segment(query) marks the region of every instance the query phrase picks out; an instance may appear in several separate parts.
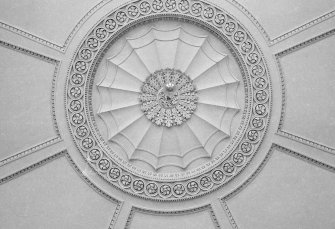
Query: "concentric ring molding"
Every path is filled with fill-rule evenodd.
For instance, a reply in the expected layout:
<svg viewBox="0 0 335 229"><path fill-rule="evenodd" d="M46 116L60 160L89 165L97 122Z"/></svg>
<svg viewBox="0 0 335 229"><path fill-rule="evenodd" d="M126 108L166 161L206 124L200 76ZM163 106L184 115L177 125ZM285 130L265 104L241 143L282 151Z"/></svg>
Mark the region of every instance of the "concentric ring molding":
<svg viewBox="0 0 335 229"><path fill-rule="evenodd" d="M241 172L253 157L261 143L269 123L271 104L271 87L269 74L261 51L249 32L232 16L217 7L201 1L176 0L135 1L117 9L106 17L101 19L85 38L75 54L69 71L66 88L66 113L69 128L77 148L93 169L102 177L115 186L133 195L156 200L177 200L193 198L210 192L222 186L231 180ZM92 79L94 75L94 67L103 54L105 45L136 25L152 20L161 20L163 19L189 21L210 31L227 44L240 62L241 71L245 73L245 90L250 108L246 115L247 122L243 131L242 138L236 148L230 152L228 157L205 169L200 168L193 175L170 179L170 175L166 174L162 177L146 176L135 173L132 169L131 164L125 165L110 156L104 147L94 129L91 117L89 91L92 87ZM97 28L102 28L104 36L96 35ZM262 128L257 124L263 123ZM85 49L85 53L80 52Z"/></svg>

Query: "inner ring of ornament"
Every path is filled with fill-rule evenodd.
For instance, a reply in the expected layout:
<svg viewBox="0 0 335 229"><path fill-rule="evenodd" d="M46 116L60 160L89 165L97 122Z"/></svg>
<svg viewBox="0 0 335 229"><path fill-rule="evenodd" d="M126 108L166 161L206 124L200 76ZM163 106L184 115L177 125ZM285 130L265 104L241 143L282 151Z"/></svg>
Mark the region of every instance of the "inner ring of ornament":
<svg viewBox="0 0 335 229"><path fill-rule="evenodd" d="M231 49L217 37L209 31L187 22L160 20L141 25L123 35L112 43L108 48L99 64L95 75L92 96L92 102L97 132L101 137L105 148L116 161L140 175L146 177L159 180L164 179L168 180L194 176L228 156L241 138L245 123L247 107L245 85L241 82L245 80L238 62Z"/></svg>
<svg viewBox="0 0 335 229"><path fill-rule="evenodd" d="M141 88L141 93L139 97L141 104L141 109L149 120L156 124L156 125L170 127L180 125L190 118L197 107L197 102L198 98L196 89L191 79L185 74L178 70L167 68L156 71L148 77Z"/></svg>

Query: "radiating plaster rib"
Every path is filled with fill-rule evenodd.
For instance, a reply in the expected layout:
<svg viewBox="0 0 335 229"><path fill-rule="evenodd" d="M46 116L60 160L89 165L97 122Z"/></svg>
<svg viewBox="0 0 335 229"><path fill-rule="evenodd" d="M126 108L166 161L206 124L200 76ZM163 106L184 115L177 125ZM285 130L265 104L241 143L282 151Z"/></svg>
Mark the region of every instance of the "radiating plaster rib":
<svg viewBox="0 0 335 229"><path fill-rule="evenodd" d="M5 165L16 160L18 160L33 153L37 151L48 147L52 145L62 141L63 140L59 137L57 137L47 141L34 146L28 149L24 150L6 158L1 160L0 163L0 167Z"/></svg>
<svg viewBox="0 0 335 229"><path fill-rule="evenodd" d="M222 208L223 206L224 211L226 214L233 229L237 229L239 228L229 208L225 200L223 198L221 201Z"/></svg>
<svg viewBox="0 0 335 229"><path fill-rule="evenodd" d="M320 161L307 156L284 147L273 143L269 151L266 156L263 160L260 165L243 184L233 191L222 197L221 200L226 201L235 196L239 193L254 180L263 169L264 168L274 152L277 150L280 152L282 152L295 157L311 164L327 170L331 172L335 173L335 167Z"/></svg>
<svg viewBox="0 0 335 229"><path fill-rule="evenodd" d="M60 61L44 55L38 53L10 43L0 40L0 46L7 48L12 50L32 57L46 62L55 65L55 69L52 77L50 102L51 104L51 113L53 125L53 128L55 132L56 137L35 145L31 147L6 158L0 161L0 166L2 166L13 161L21 158L42 149L61 141L62 140L60 135L56 118L55 107L55 94L56 82L59 68L61 63Z"/></svg>
<svg viewBox="0 0 335 229"><path fill-rule="evenodd" d="M188 215L193 214L199 212L208 211L210 215L212 221L215 228L219 229L221 228L219 224L215 214L210 204L200 207L189 209L182 210L168 211L164 211L141 208L139 207L133 206L128 216L127 222L125 228L126 229L130 229L131 224L134 216L137 213L139 213L151 215L160 215L171 216Z"/></svg>
<svg viewBox="0 0 335 229"><path fill-rule="evenodd" d="M97 193L109 201L113 202L113 203L117 204L116 208L114 212L110 223L109 228L110 229L114 228L114 226L118 218L123 202L118 200L115 198L111 196L102 190L94 183L84 175L82 171L79 169L70 156L67 151L68 150L64 150L62 151L42 160L10 175L0 179L0 185L4 185L3 184L19 177L35 169L43 166L46 164L62 157L65 157L69 163L72 169L74 169L77 174L78 174L80 178L84 180L86 184L87 184Z"/></svg>
<svg viewBox="0 0 335 229"><path fill-rule="evenodd" d="M18 178L18 177L27 173L48 163L54 161L52 160L58 159L62 157L65 157L71 166L82 179L94 190L99 194L108 200L117 203L121 202L100 189L91 181L89 180L77 166L74 162L71 157L68 153L66 149L62 151L57 153L51 156L31 165L24 168L8 176L4 177L0 179L0 185L1 185L14 179Z"/></svg>
<svg viewBox="0 0 335 229"><path fill-rule="evenodd" d="M303 144L300 142L279 134L275 134L273 137L273 142L274 144L282 146L292 151L299 152L299 153L308 157L333 166L335 166L335 154L331 153L328 151L322 150L315 147L311 146L308 144Z"/></svg>
<svg viewBox="0 0 335 229"><path fill-rule="evenodd" d="M327 170L327 171L335 173L335 167L330 165L314 159L300 153L293 151L282 146L273 143L269 151L266 156L263 160L260 165L243 184L233 191L229 193L221 198L221 202L224 210L229 218L231 224L233 228L237 229L238 227L236 222L234 219L232 214L229 209L227 202L228 200L237 195L255 179L260 173L266 165L273 153L277 150L282 153L285 153L296 158L311 164Z"/></svg>
<svg viewBox="0 0 335 229"><path fill-rule="evenodd" d="M235 0L227 0L227 1L240 10L250 19L262 34L266 40L269 46L272 46L299 33L312 27L315 25L320 23L335 16L335 10L332 10L314 19L283 34L271 39L267 32L266 31L255 17L241 4Z"/></svg>
<svg viewBox="0 0 335 229"><path fill-rule="evenodd" d="M331 147L325 145L293 134L283 130L283 126L285 121L286 103L287 98L286 94L286 90L285 79L282 67L280 62L280 58L313 44L319 41L329 37L335 34L335 29L331 30L303 42L287 49L276 54L275 55L276 60L280 75L281 79L282 93L282 105L280 122L278 127L277 134L281 135L281 136L289 138L293 140L327 152L335 154L335 149Z"/></svg>
<svg viewBox="0 0 335 229"><path fill-rule="evenodd" d="M38 36L21 29L18 28L3 22L0 22L0 27L1 27L9 31L19 35L48 47L62 53L65 53L67 48L73 37L87 19L91 17L94 13L107 3L111 1L112 0L102 0L88 11L80 20L72 30L70 34L68 36L66 40L62 45L51 42Z"/></svg>

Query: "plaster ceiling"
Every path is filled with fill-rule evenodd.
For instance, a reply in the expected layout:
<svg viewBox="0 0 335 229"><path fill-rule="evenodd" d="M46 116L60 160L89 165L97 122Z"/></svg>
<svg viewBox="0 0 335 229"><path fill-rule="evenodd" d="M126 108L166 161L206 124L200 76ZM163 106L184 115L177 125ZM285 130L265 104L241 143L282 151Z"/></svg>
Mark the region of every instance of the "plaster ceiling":
<svg viewBox="0 0 335 229"><path fill-rule="evenodd" d="M1 71L0 154L0 228L241 228L334 228L335 146L334 60L335 1L269 1L262 3L258 1L140 0L127 2L114 0L92 1L48 1L34 0L28 4L17 1L1 1L0 6L0 67Z"/></svg>

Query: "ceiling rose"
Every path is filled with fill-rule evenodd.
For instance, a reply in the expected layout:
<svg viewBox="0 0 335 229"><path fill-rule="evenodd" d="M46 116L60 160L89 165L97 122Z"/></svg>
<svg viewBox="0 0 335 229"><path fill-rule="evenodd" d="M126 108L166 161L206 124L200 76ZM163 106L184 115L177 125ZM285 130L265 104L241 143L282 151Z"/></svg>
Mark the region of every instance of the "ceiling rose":
<svg viewBox="0 0 335 229"><path fill-rule="evenodd" d="M66 107L69 127L79 151L96 172L112 184L130 193L141 197L162 200L171 200L192 198L207 193L224 185L241 172L256 152L266 131L269 119L271 93L268 72L261 52L252 37L244 27L230 15L220 9L205 2L188 0L156 0L152 1L137 1L124 5L101 20L84 39L74 56L67 83Z"/></svg>
<svg viewBox="0 0 335 229"><path fill-rule="evenodd" d="M167 68L167 69L158 70L148 77L141 88L141 94L139 98L142 104L141 109L145 114L147 118L157 125L162 125L167 127L171 127L176 125L180 125L185 121L191 117L192 113L196 110L198 97L197 92L190 78L181 71Z"/></svg>

